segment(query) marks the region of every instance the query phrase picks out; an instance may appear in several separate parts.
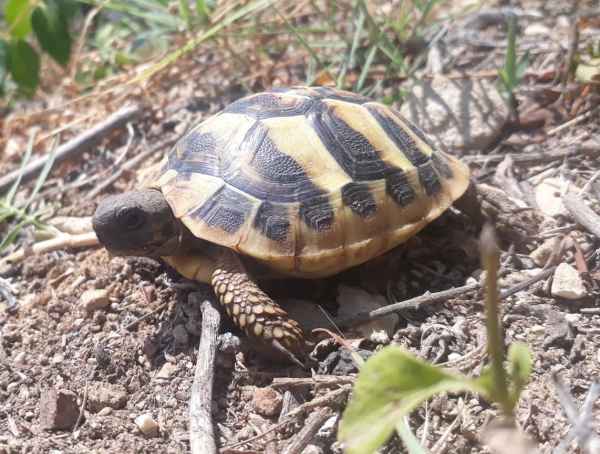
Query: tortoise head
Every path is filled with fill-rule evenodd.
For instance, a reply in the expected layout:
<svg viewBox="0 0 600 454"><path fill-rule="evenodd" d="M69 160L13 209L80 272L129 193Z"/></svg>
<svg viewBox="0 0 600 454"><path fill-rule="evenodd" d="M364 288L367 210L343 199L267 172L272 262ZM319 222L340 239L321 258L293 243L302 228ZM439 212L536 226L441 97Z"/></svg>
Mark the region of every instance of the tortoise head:
<svg viewBox="0 0 600 454"><path fill-rule="evenodd" d="M93 227L100 242L108 251L115 255L126 256L124 255L154 257L170 255L176 252L181 243L184 228L174 215L169 205L160 191L153 189L139 190L108 197L100 202L93 217Z"/></svg>

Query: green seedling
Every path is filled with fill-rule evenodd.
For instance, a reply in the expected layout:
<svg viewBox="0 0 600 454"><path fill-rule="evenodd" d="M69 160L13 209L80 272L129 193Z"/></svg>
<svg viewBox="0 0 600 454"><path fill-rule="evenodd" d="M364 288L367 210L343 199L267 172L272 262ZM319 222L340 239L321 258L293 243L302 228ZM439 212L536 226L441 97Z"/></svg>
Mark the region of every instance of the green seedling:
<svg viewBox="0 0 600 454"><path fill-rule="evenodd" d="M499 298L497 288L497 278L499 263L499 252L492 229L486 226L481 237L482 262L486 270L486 305L487 348L490 364L479 377L472 378L436 367L396 346L386 347L369 359L361 368L354 387L353 395L343 415L338 434L349 454L366 454L375 452L396 431L413 453L423 452L416 449L414 437L403 421L411 412L433 396L441 393L472 392L477 393L490 402L498 405L507 420L512 421L514 409L531 372L531 358L528 348L522 344L516 343L509 346L507 358L508 366L505 370L504 340L499 320Z"/></svg>
<svg viewBox="0 0 600 454"><path fill-rule="evenodd" d="M22 161L19 175L9 190L4 196L0 198L0 225L9 221L13 221L14 225L2 239L0 242L0 253L4 252L9 246L15 242L23 228L32 225L37 229L43 230L47 227L42 220L44 212L31 209L32 204L46 180L54 162L56 149L57 139L53 145L52 149L36 181L34 188L26 201L20 204L16 202L16 196L22 180L26 166L30 159L36 135L32 135L28 143L27 149Z"/></svg>
<svg viewBox="0 0 600 454"><path fill-rule="evenodd" d="M522 79L529 64L529 55L527 51L519 60L517 56L516 29L517 25L517 21L515 16L511 15L508 20L507 46L504 66L498 72L501 85L501 92L507 99L512 110L516 108L516 101L515 92L520 84Z"/></svg>

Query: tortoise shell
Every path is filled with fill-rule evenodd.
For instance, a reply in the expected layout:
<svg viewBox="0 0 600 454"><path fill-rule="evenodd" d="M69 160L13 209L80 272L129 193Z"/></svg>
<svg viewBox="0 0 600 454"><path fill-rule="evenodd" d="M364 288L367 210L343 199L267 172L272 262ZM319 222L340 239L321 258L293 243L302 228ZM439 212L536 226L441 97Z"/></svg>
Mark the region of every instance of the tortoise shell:
<svg viewBox="0 0 600 454"><path fill-rule="evenodd" d="M449 207L468 188L469 168L456 158L435 149L423 133L393 109L356 94L325 87L294 87L255 94L236 101L217 114L192 128L165 158L155 186L160 188L176 216L198 238L233 249L241 254L252 257L280 273L302 277L328 276L364 262L389 250L415 234Z"/></svg>

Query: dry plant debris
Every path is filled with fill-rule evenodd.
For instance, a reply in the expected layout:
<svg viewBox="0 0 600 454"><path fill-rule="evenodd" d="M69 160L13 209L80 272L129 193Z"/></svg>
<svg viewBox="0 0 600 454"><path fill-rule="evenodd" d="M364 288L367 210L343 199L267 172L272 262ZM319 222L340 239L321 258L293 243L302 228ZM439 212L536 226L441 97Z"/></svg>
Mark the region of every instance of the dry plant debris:
<svg viewBox="0 0 600 454"><path fill-rule="evenodd" d="M405 109L424 96L421 87L440 84L429 100L462 99L454 93L476 85L489 95L469 98L474 111L446 109L449 118L431 117L431 126L446 132L447 120L459 126L453 140L476 137L478 146L459 151L472 168L477 185L498 195L486 208L495 216L503 242L500 273L501 319L507 342L526 341L533 353L533 375L516 410L516 421L541 452L588 450L597 445L599 408L593 405L600 373L600 231L600 137L597 5L593 1L569 2L524 0L510 3L492 1L471 10L472 2L435 2L427 15L414 7L417 2L375 1L221 2L201 32L176 32L171 35L172 50L185 45L193 35L203 41L160 71L147 78L149 63L128 63L113 75L83 87L73 76L102 60L98 50L85 45L102 8L89 11L74 60L67 72L48 63L40 90L33 99L0 107L0 173L5 180L18 169L29 138L34 136L32 163L44 162L55 137L60 136L61 150L72 150L56 163L29 207L48 228L25 227L0 260L0 452L188 452L199 432L188 424L196 368L198 341L206 333L200 305L186 299L192 288L163 264L152 260L110 258L86 231L85 222L102 196L136 187L186 128L245 94L267 88L307 83L340 85ZM348 339L347 344L366 357L382 343L392 342L427 360L476 375L485 363L485 335L475 223L459 211L449 212L401 248L362 267L310 285L298 281L268 282L270 295L315 303L336 316L338 289L343 285L361 289L396 305L367 309L337 323L343 335L354 322L394 312L401 316L390 339ZM225 323L214 350L212 398L204 401L202 428L210 426L220 452L342 452L335 433L357 371L353 358L329 338L316 345L317 374L272 364L260 359ZM498 410L469 394L436 397L412 414L408 424L422 445L434 452L484 452L481 427L498 416ZM496 92L498 70L506 64L507 17L517 17L517 58L528 54L527 64L513 92L517 105L509 117ZM259 414L253 401L256 389L272 389L283 398L283 405ZM13 201L18 207L34 192L36 174L31 181L21 183ZM19 220L2 219L0 237L4 237ZM94 131L94 147L73 146ZM399 440L391 440L384 452L402 452ZM557 373L563 385L553 384ZM128 43L114 42L122 50Z"/></svg>

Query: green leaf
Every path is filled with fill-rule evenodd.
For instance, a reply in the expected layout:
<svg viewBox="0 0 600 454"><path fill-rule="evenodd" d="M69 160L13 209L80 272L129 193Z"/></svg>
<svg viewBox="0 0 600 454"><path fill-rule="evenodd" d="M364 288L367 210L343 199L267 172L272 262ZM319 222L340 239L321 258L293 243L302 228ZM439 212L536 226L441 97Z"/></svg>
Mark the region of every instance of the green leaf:
<svg viewBox="0 0 600 454"><path fill-rule="evenodd" d="M32 95L37 87L39 82L40 60L36 51L26 42L21 40L11 42L9 46L9 70L14 80L27 95Z"/></svg>
<svg viewBox="0 0 600 454"><path fill-rule="evenodd" d="M61 65L66 66L69 60L71 49L72 40L68 30L68 23L57 2L51 0L34 10L31 19L32 26L37 39L42 49L46 51L51 57Z"/></svg>
<svg viewBox="0 0 600 454"><path fill-rule="evenodd" d="M411 430L409 426L408 421L405 416L396 426L396 430L398 434L405 446L409 454L429 454L429 452L421 445L419 441Z"/></svg>
<svg viewBox="0 0 600 454"><path fill-rule="evenodd" d="M350 454L361 454L372 453L390 437L400 418L406 416L419 405L434 395L441 392L455 392L464 390L483 391L476 381L444 371L417 358L397 347L391 346L385 348L369 359L361 369L355 385L352 398L344 413L339 430L339 437Z"/></svg>
<svg viewBox="0 0 600 454"><path fill-rule="evenodd" d="M0 96L4 94L4 83L6 79L8 72L8 50L9 44L4 40L0 38Z"/></svg>
<svg viewBox="0 0 600 454"><path fill-rule="evenodd" d="M9 27L10 34L15 38L20 39L24 38L31 32L31 24L30 19L31 13L35 0L8 0L4 7L4 15Z"/></svg>
<svg viewBox="0 0 600 454"><path fill-rule="evenodd" d="M508 361L508 374L510 381L510 395L513 407L517 404L521 392L529 380L532 369L532 361L531 354L527 345L520 343L514 343L509 346L507 357Z"/></svg>

